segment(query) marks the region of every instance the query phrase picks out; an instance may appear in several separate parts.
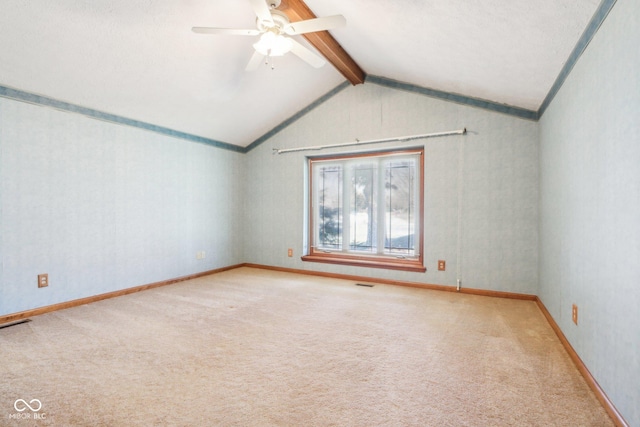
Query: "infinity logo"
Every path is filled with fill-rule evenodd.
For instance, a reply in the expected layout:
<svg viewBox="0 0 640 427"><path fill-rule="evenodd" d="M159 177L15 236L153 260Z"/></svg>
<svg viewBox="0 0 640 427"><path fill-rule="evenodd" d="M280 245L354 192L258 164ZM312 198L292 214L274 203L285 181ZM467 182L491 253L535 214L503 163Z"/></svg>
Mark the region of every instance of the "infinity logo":
<svg viewBox="0 0 640 427"><path fill-rule="evenodd" d="M23 399L17 399L14 403L14 407L18 412L22 412L26 410L27 408L31 410L33 412L39 412L42 407L42 406L41 402L37 399L33 399L28 403ZM21 409L19 407L19 402L23 405ZM34 402L36 403L33 408L30 404L34 404Z"/></svg>

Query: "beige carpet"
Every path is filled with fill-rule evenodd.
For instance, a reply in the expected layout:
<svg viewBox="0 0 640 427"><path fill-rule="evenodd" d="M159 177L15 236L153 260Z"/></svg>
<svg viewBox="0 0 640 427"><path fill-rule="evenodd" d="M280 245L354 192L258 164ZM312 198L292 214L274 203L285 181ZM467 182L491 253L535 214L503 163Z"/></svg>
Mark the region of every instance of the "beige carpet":
<svg viewBox="0 0 640 427"><path fill-rule="evenodd" d="M577 371L535 303L381 285L358 287L353 282L243 268L207 277L32 318L31 322L0 330L0 426L54 425L71 426L558 426L606 426L613 425ZM36 414L18 402L19 413L14 406L18 398L28 402L37 398L43 407ZM17 414L29 414L31 418L16 419Z"/></svg>

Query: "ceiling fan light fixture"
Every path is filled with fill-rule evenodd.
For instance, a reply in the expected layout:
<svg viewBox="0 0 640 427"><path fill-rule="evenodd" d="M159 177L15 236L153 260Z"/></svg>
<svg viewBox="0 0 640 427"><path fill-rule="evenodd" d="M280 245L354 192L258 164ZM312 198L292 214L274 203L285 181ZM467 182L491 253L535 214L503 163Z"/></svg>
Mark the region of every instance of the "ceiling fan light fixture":
<svg viewBox="0 0 640 427"><path fill-rule="evenodd" d="M276 34L270 30L261 35L260 40L253 45L254 49L261 54L265 56L282 56L291 50L293 46L291 39L280 34Z"/></svg>

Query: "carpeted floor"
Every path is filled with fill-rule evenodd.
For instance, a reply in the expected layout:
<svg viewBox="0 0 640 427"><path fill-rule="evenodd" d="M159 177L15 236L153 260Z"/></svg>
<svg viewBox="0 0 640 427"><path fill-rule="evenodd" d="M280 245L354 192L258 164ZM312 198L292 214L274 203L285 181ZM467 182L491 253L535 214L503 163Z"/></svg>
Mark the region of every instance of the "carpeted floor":
<svg viewBox="0 0 640 427"><path fill-rule="evenodd" d="M245 268L31 318L32 322L0 329L0 425L125 426L609 426L613 424L576 369L534 302L530 302L381 285L362 287L346 281ZM42 405L39 412L31 412L20 399Z"/></svg>

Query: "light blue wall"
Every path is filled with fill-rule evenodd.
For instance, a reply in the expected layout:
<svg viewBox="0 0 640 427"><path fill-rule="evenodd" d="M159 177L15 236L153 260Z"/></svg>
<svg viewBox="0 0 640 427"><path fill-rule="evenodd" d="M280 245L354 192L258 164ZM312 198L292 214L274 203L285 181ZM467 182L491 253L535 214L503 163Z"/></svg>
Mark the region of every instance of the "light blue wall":
<svg viewBox="0 0 640 427"><path fill-rule="evenodd" d="M640 2L633 0L618 1L541 119L540 173L541 177L540 230L540 297L583 361L630 425L640 426L640 234L640 77ZM579 307L579 325L571 322L571 309L573 302Z"/></svg>
<svg viewBox="0 0 640 427"><path fill-rule="evenodd" d="M241 174L242 154L162 135L137 128L109 123L46 107L0 98L0 315L205 271L242 262L241 243L238 238L241 228L237 213L241 208ZM49 273L50 287L37 289L38 273ZM196 260L197 251L206 251L206 259Z"/></svg>
<svg viewBox="0 0 640 427"><path fill-rule="evenodd" d="M640 3L634 0L619 0L547 109L539 123L373 83L345 88L246 154L235 152L0 97L0 315L246 262L294 268L455 286L458 269L464 287L537 294L601 386L631 425L640 425L640 287L640 49ZM271 155L272 148L288 148L452 130L467 127L468 135L412 142L426 149L425 274L301 262L305 249L305 153ZM49 272L51 287L37 289L36 275ZM572 303L579 305L580 325L571 324ZM447 260L447 272L437 272L437 259ZM389 143L361 149L378 149L401 145ZM206 251L206 259L196 261L196 251ZM287 258L287 248L293 248L295 257Z"/></svg>
<svg viewBox="0 0 640 427"><path fill-rule="evenodd" d="M538 122L435 99L424 95L368 83L345 89L269 139L246 155L245 202L245 258L247 262L292 268L447 285L456 285L456 270L460 267L464 287L533 294L537 293L538 185ZM288 148L419 134L465 128L470 132L466 135L414 141L403 146L425 145L425 252L427 273L415 273L304 262L299 259L304 252L305 230L305 156L319 152L306 152L272 155L272 148ZM392 142L355 149L379 149L399 145ZM437 259L447 260L447 272L438 272ZM458 211L461 215L460 257L458 260ZM294 248L294 258L287 257L287 248ZM353 146L339 151L354 151Z"/></svg>

